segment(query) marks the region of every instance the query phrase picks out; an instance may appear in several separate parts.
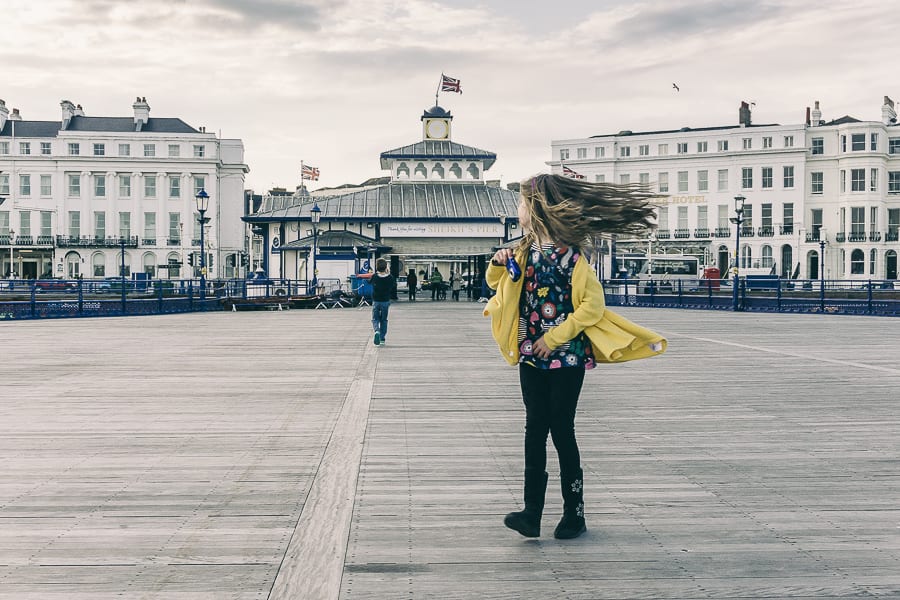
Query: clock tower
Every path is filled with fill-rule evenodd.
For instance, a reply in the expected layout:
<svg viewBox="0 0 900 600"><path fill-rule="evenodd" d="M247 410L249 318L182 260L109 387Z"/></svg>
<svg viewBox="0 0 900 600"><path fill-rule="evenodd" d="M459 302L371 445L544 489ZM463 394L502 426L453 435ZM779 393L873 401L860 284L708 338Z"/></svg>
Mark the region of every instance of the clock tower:
<svg viewBox="0 0 900 600"><path fill-rule="evenodd" d="M450 113L439 106L435 106L425 111L421 118L423 125L423 140L428 141L449 141L451 138L451 122L453 117Z"/></svg>

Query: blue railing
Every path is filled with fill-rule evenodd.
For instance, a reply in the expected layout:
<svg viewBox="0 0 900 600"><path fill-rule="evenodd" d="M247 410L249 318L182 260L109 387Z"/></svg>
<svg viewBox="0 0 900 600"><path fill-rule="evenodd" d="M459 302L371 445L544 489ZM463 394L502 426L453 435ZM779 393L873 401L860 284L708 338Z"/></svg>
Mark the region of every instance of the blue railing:
<svg viewBox="0 0 900 600"><path fill-rule="evenodd" d="M603 280L607 305L613 306L630 306L719 310L735 310L753 312L788 312L858 314L889 316L900 316L900 282L893 280L807 280L782 279L772 276L756 276L740 279L736 308L730 280L707 279L655 280Z"/></svg>

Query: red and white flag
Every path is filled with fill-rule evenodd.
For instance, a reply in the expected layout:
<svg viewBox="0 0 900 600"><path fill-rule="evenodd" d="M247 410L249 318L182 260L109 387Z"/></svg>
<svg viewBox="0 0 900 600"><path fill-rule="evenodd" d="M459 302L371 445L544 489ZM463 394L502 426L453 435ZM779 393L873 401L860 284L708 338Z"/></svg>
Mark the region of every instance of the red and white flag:
<svg viewBox="0 0 900 600"><path fill-rule="evenodd" d="M301 176L303 180L309 180L316 181L319 179L320 173L318 168L307 165L301 165Z"/></svg>
<svg viewBox="0 0 900 600"><path fill-rule="evenodd" d="M563 164L562 171L562 175L575 179L587 179L583 174L578 173L567 166Z"/></svg>
<svg viewBox="0 0 900 600"><path fill-rule="evenodd" d="M441 77L441 91L445 92L449 92L462 93L460 81L459 79L455 79L442 74Z"/></svg>

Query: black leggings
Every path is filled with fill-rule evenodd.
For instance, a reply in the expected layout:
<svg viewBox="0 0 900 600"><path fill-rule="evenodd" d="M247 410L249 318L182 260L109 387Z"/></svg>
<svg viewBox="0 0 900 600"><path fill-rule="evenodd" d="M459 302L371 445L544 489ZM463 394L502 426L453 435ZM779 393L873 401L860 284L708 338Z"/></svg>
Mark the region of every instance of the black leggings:
<svg viewBox="0 0 900 600"><path fill-rule="evenodd" d="M580 455L574 431L574 422L578 400L586 371L581 367L568 367L546 370L539 369L526 364L519 364L520 383L526 411L525 452L525 468L545 471L547 462L546 440L549 433L557 450L561 476L576 476L580 468Z"/></svg>

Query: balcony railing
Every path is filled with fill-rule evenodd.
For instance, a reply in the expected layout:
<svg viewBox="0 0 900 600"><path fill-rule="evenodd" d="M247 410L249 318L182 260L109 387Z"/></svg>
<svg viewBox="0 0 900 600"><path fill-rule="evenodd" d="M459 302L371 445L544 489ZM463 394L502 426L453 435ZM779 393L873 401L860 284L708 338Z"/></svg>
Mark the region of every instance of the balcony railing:
<svg viewBox="0 0 900 600"><path fill-rule="evenodd" d="M715 231L715 237L720 238L730 238L732 233L731 228L727 227L717 227Z"/></svg>
<svg viewBox="0 0 900 600"><path fill-rule="evenodd" d="M862 242L866 241L867 237L866 232L851 232L848 237L848 242Z"/></svg>
<svg viewBox="0 0 900 600"><path fill-rule="evenodd" d="M805 241L808 243L811 242L816 242L820 241L820 235L818 230L806 233Z"/></svg>
<svg viewBox="0 0 900 600"><path fill-rule="evenodd" d="M774 237L774 229L771 227L758 227L758 237Z"/></svg>
<svg viewBox="0 0 900 600"><path fill-rule="evenodd" d="M200 247L201 243L200 239L198 238L194 238L196 239L192 239L192 243L191 245L196 247Z"/></svg>
<svg viewBox="0 0 900 600"><path fill-rule="evenodd" d="M54 236L50 235L37 235L36 245L45 246L52 246L54 243Z"/></svg>
<svg viewBox="0 0 900 600"><path fill-rule="evenodd" d="M156 238L148 238L146 237L141 240L141 245L144 246L155 246L156 244Z"/></svg>
<svg viewBox="0 0 900 600"><path fill-rule="evenodd" d="M893 231L889 231L885 233L885 242L895 242L900 241L900 231L897 230Z"/></svg>
<svg viewBox="0 0 900 600"><path fill-rule="evenodd" d="M780 227L780 234L783 235L793 235L794 231L793 225L783 225L781 226Z"/></svg>
<svg viewBox="0 0 900 600"><path fill-rule="evenodd" d="M121 237L74 236L61 236L56 236L56 242L58 247L104 247L108 248L121 246ZM134 236L124 238L126 247L137 247L138 243L138 238Z"/></svg>
<svg viewBox="0 0 900 600"><path fill-rule="evenodd" d="M168 241L167 242L168 246L180 246L181 244L181 239L179 238L175 238L171 237L166 240Z"/></svg>
<svg viewBox="0 0 900 600"><path fill-rule="evenodd" d="M835 241L841 243L845 241L846 237L846 236L845 232L837 232L835 236Z"/></svg>
<svg viewBox="0 0 900 600"><path fill-rule="evenodd" d="M660 229L656 231L656 235L657 239L671 239L671 232L667 229ZM195 240L196 244L195 245L199 246L199 240Z"/></svg>
<svg viewBox="0 0 900 600"><path fill-rule="evenodd" d="M684 229L680 228L675 230L674 235L674 239L685 239L690 237L690 229Z"/></svg>
<svg viewBox="0 0 900 600"><path fill-rule="evenodd" d="M25 245L29 246L33 245L33 237L30 235L17 235L15 238L15 245Z"/></svg>
<svg viewBox="0 0 900 600"><path fill-rule="evenodd" d="M704 239L710 237L710 233L708 228L698 228L694 230L694 237Z"/></svg>
<svg viewBox="0 0 900 600"><path fill-rule="evenodd" d="M746 237L754 237L754 229L751 227L742 227L741 230L741 236Z"/></svg>
<svg viewBox="0 0 900 600"><path fill-rule="evenodd" d="M881 232L877 232L873 231L869 233L869 241L874 242L880 242L882 237L882 236Z"/></svg>

